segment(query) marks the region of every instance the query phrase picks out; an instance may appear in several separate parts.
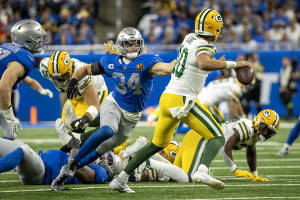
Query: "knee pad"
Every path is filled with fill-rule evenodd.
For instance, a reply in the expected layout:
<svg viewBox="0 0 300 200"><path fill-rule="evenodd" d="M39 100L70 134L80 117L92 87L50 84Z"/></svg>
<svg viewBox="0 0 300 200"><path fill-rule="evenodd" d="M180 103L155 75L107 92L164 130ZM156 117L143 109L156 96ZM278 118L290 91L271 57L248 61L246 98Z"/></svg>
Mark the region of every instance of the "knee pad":
<svg viewBox="0 0 300 200"><path fill-rule="evenodd" d="M107 138L107 139L112 137L113 136L115 132L111 127L108 126L104 126L100 128L100 131L103 137Z"/></svg>

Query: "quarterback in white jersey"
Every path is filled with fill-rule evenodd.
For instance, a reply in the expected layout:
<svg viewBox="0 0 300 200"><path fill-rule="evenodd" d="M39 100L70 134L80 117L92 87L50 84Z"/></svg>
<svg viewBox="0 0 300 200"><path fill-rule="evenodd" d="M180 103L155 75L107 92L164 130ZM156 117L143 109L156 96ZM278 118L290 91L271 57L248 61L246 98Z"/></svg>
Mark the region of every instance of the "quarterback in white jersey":
<svg viewBox="0 0 300 200"><path fill-rule="evenodd" d="M56 120L56 130L59 136L63 135L62 129L66 126L70 129L72 129L76 132L84 132L84 126L88 123L96 118L99 112L100 106L103 101L108 94L107 87L105 83L104 78L100 75L96 76L85 76L82 80L78 82L77 86L79 90L79 94L75 99L66 101L62 112L62 118ZM67 52L61 51L57 51L49 58L42 58L39 63L39 68L42 75L43 76L52 82L57 89L58 90L63 93L67 92L68 85L75 71L76 71L83 66L87 65L87 64L69 56ZM76 115L68 115L70 109L73 109ZM92 95L95 91L98 95ZM94 87L97 91L93 90ZM75 121L80 123L74 123ZM96 96L99 98L94 98Z"/></svg>
<svg viewBox="0 0 300 200"><path fill-rule="evenodd" d="M239 84L237 80L233 77L229 77L229 78L217 80L210 82L207 86L203 88L202 92L197 96L200 101L200 103L210 110L210 111L217 121L220 123L225 120L224 119L223 114L214 105L219 103L223 101L228 101L230 111L231 119L236 119L239 117L237 116L245 117L245 113L244 112L241 104L240 99L242 96L244 91L246 90L243 85Z"/></svg>

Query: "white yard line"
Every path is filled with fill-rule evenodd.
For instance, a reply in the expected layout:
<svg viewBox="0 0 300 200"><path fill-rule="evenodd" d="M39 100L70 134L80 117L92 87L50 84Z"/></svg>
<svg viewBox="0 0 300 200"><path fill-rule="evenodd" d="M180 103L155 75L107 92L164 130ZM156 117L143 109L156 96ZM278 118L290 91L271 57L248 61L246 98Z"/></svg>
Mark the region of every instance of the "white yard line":
<svg viewBox="0 0 300 200"><path fill-rule="evenodd" d="M283 159L277 158L279 159L257 159L258 162L289 162L300 161L300 158L291 158ZM235 159L234 162L244 162L247 160L245 159ZM224 162L224 160L213 160L213 162Z"/></svg>
<svg viewBox="0 0 300 200"><path fill-rule="evenodd" d="M300 168L300 166L260 166L257 168L262 169L270 169L285 168ZM212 167L209 169L228 169L228 167ZM241 168L249 169L248 165L247 167L238 167Z"/></svg>
<svg viewBox="0 0 300 200"><path fill-rule="evenodd" d="M129 185L129 187L134 188L175 188L194 187L204 187L208 186L203 184L195 185L179 184L177 185L169 185L161 186L163 185L151 186L139 186ZM226 187L272 187L293 186L300 186L300 184L245 184L243 185L226 185ZM0 193L5 193L24 192L34 192L45 191L49 191L52 189L37 189L35 190L22 190L4 191L0 191ZM71 188L68 189L72 190L77 190L96 189L108 189L108 186L106 185L107 186L89 187Z"/></svg>
<svg viewBox="0 0 300 200"><path fill-rule="evenodd" d="M237 200L242 199L288 199L286 198L291 199L299 199L300 197L241 197L237 198L217 198L201 199L189 199L192 200L230 200L239 199Z"/></svg>

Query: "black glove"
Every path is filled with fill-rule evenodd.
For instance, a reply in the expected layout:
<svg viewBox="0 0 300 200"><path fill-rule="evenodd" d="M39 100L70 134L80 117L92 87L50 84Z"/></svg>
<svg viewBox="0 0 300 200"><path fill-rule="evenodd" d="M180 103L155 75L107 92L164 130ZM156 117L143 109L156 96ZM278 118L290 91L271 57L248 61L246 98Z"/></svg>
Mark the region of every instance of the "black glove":
<svg viewBox="0 0 300 200"><path fill-rule="evenodd" d="M74 98L76 98L76 97L79 93L78 87L77 86L78 80L76 78L72 78L69 83L67 90L67 95L68 99L72 99L71 100Z"/></svg>
<svg viewBox="0 0 300 200"><path fill-rule="evenodd" d="M73 138L65 145L70 149L75 148L80 149L80 143L79 139L75 138Z"/></svg>
<svg viewBox="0 0 300 200"><path fill-rule="evenodd" d="M73 121L70 125L74 131L78 131L83 128L85 124L90 122L90 120L88 116L86 115L83 116L83 117Z"/></svg>

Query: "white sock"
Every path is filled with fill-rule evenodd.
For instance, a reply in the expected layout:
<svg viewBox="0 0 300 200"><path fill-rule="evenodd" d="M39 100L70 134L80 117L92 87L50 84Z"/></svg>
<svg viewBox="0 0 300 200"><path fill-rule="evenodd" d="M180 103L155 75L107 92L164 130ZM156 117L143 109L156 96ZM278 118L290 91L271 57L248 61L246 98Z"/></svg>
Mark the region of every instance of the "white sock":
<svg viewBox="0 0 300 200"><path fill-rule="evenodd" d="M128 179L129 175L123 170L122 171L118 176L119 177L123 179L129 180Z"/></svg>
<svg viewBox="0 0 300 200"><path fill-rule="evenodd" d="M184 183L188 183L189 179L187 174L180 168L176 166L171 164L167 164L156 160L150 159L149 158L151 168L156 170L158 172L164 174L164 175L169 177L177 181L177 182Z"/></svg>
<svg viewBox="0 0 300 200"><path fill-rule="evenodd" d="M284 148L290 149L289 148L292 146L286 143L284 144Z"/></svg>
<svg viewBox="0 0 300 200"><path fill-rule="evenodd" d="M169 164L173 164L172 163L159 154L157 153L152 156L150 158L155 160Z"/></svg>
<svg viewBox="0 0 300 200"><path fill-rule="evenodd" d="M202 164L198 167L198 170L197 171L201 173L208 173L208 169L206 165Z"/></svg>

